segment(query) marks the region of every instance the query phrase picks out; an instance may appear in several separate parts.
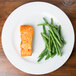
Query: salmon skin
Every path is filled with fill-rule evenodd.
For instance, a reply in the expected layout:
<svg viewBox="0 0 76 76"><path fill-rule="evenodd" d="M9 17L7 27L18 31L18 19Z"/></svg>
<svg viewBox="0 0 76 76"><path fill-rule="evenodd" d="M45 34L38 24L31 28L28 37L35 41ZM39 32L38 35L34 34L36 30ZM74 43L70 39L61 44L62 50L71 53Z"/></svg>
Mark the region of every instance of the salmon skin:
<svg viewBox="0 0 76 76"><path fill-rule="evenodd" d="M21 25L20 27L21 39L20 47L21 49L21 57L30 56L32 55L32 46L33 34L33 27L30 25Z"/></svg>

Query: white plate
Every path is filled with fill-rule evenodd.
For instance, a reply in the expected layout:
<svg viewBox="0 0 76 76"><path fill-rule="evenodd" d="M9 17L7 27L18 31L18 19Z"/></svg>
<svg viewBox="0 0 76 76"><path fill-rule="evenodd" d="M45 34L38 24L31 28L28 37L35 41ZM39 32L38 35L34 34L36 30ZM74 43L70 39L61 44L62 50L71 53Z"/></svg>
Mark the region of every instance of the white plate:
<svg viewBox="0 0 76 76"><path fill-rule="evenodd" d="M5 54L10 62L17 68L24 72L26 72L32 74L44 74L54 71L63 65L67 60L71 54L73 49L74 43L74 31L71 23L69 19L64 12L57 7L51 4L43 2L30 2L32 3L28 3L21 6L13 11L7 19L4 25L2 33L2 43L4 51ZM66 44L62 50L63 51L63 55L62 57L58 56L53 57L55 58L50 58L49 60L45 61L44 59L39 63L37 63L37 60L39 55L44 48L44 42L40 34L42 30L42 27L37 26L37 24L42 23L43 23L43 19L41 18L46 17L50 23L50 18L53 18L55 23L60 24L62 27L62 33L64 38L66 42ZM34 31L33 48L33 52L32 56L23 58L20 57L20 25L24 25L22 24L29 24L33 26L34 27Z"/></svg>

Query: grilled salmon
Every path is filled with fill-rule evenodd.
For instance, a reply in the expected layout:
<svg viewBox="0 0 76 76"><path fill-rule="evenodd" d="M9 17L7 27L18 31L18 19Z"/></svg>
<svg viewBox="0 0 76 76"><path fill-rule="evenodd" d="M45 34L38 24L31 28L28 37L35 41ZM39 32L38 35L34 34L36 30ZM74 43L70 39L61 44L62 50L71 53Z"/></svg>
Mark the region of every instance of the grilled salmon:
<svg viewBox="0 0 76 76"><path fill-rule="evenodd" d="M30 56L32 55L32 46L33 34L33 27L30 25L21 25L20 27L21 39L20 47L21 49L21 57Z"/></svg>

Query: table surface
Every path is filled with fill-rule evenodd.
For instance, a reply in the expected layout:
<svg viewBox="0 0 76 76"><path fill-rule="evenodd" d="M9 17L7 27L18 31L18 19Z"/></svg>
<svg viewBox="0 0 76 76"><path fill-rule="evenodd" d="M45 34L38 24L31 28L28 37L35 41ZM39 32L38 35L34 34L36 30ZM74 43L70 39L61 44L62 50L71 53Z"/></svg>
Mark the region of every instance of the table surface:
<svg viewBox="0 0 76 76"><path fill-rule="evenodd" d="M21 5L29 2L36 1L36 0L0 0L0 76L33 76L35 75L28 74L21 71L16 68L9 62L4 53L2 48L1 41L1 34L3 25L6 19L12 11ZM75 33L76 33L76 0L37 0L38 1L44 1L55 5L62 9L68 16L70 19L73 25ZM76 74L76 44L75 44L72 55L70 57L68 60L62 67L55 71L51 73L43 75L44 76L75 76Z"/></svg>

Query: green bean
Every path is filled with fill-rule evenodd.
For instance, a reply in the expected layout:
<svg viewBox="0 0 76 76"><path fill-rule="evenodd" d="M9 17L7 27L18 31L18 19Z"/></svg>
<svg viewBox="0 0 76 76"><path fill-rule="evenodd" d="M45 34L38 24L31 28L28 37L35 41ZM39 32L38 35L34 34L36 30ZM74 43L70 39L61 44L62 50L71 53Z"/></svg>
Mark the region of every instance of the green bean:
<svg viewBox="0 0 76 76"><path fill-rule="evenodd" d="M37 62L40 62L43 58L46 54L47 56L47 48L45 48L39 56L39 58Z"/></svg>
<svg viewBox="0 0 76 76"><path fill-rule="evenodd" d="M46 34L45 26L43 26L43 33Z"/></svg>
<svg viewBox="0 0 76 76"><path fill-rule="evenodd" d="M56 44L57 48L58 54L59 55L61 56L62 54L60 50L59 46L56 42L57 46ZM54 32L55 30L56 35L60 37L57 31L56 30L55 28Z"/></svg>
<svg viewBox="0 0 76 76"><path fill-rule="evenodd" d="M51 55L51 59L52 58L56 55L56 51L55 53Z"/></svg>
<svg viewBox="0 0 76 76"><path fill-rule="evenodd" d="M39 24L36 26L43 26L41 25L45 26L47 24Z"/></svg>
<svg viewBox="0 0 76 76"><path fill-rule="evenodd" d="M56 24L55 26L50 24L44 24L46 23L42 24L38 24L37 26L48 26L49 25L53 28L59 29L58 28L58 26Z"/></svg>
<svg viewBox="0 0 76 76"><path fill-rule="evenodd" d="M58 31L56 30L58 29L53 28L53 30L55 34L58 38L58 39L62 44L61 38Z"/></svg>
<svg viewBox="0 0 76 76"><path fill-rule="evenodd" d="M44 20L47 25L48 23L48 22L44 16L43 19Z"/></svg>
<svg viewBox="0 0 76 76"><path fill-rule="evenodd" d="M54 28L53 29L54 33L55 33L59 40L60 40L60 36L58 31Z"/></svg>
<svg viewBox="0 0 76 76"><path fill-rule="evenodd" d="M49 53L49 50L46 56L45 60L47 60L51 57Z"/></svg>
<svg viewBox="0 0 76 76"><path fill-rule="evenodd" d="M53 18L51 18L51 24L53 24Z"/></svg>
<svg viewBox="0 0 76 76"><path fill-rule="evenodd" d="M57 46L58 52L61 57L62 55L62 53L60 48L58 44Z"/></svg>
<svg viewBox="0 0 76 76"><path fill-rule="evenodd" d="M48 30L50 36L52 40L56 50L57 56L58 54L57 47L54 39L50 31Z"/></svg>
<svg viewBox="0 0 76 76"><path fill-rule="evenodd" d="M39 58L37 62L40 62L46 54L47 53L46 48L47 50L47 39L43 37L43 35L41 34L43 38L45 42L45 48L39 56ZM43 26L43 33L47 34L46 33L45 26Z"/></svg>
<svg viewBox="0 0 76 76"><path fill-rule="evenodd" d="M44 50L43 50L39 56L40 57L42 57L45 53L47 48L46 46Z"/></svg>
<svg viewBox="0 0 76 76"><path fill-rule="evenodd" d="M62 46L62 45L57 38L54 33L51 27L49 25L49 28L54 38L60 47Z"/></svg>
<svg viewBox="0 0 76 76"><path fill-rule="evenodd" d="M49 50L51 53L51 39L49 35L49 43L48 48L49 46Z"/></svg>
<svg viewBox="0 0 76 76"><path fill-rule="evenodd" d="M49 53L51 56L51 41L50 36L49 38L46 34L42 33L41 33L44 39L44 36L47 40L48 38L49 44L47 41L46 45L47 44L48 51L49 49ZM45 40L45 42L46 42L46 41Z"/></svg>
<svg viewBox="0 0 76 76"><path fill-rule="evenodd" d="M59 25L59 33L61 37L61 25Z"/></svg>
<svg viewBox="0 0 76 76"><path fill-rule="evenodd" d="M59 32L61 39L63 43L63 44L67 44L66 43L61 34L61 25L59 25Z"/></svg>
<svg viewBox="0 0 76 76"><path fill-rule="evenodd" d="M56 25L54 25L56 29L60 28Z"/></svg>
<svg viewBox="0 0 76 76"><path fill-rule="evenodd" d="M47 52L47 55L45 59L46 60L47 60L51 57L52 58L56 55L56 52L50 56Z"/></svg>
<svg viewBox="0 0 76 76"><path fill-rule="evenodd" d="M56 52L55 51L55 48L53 43L52 49L52 53Z"/></svg>
<svg viewBox="0 0 76 76"><path fill-rule="evenodd" d="M43 58L44 57L40 57L37 61L38 62L40 62Z"/></svg>
<svg viewBox="0 0 76 76"><path fill-rule="evenodd" d="M65 44L67 43L65 41L62 36L61 39L64 45Z"/></svg>
<svg viewBox="0 0 76 76"><path fill-rule="evenodd" d="M39 58L37 62L40 62L43 58L45 56L43 56Z"/></svg>
<svg viewBox="0 0 76 76"><path fill-rule="evenodd" d="M49 45L47 40L43 35L43 33L41 33L41 34L46 45L48 50L49 50L49 54L51 55L49 48Z"/></svg>
<svg viewBox="0 0 76 76"><path fill-rule="evenodd" d="M46 34L42 33L41 33L45 38L49 40L49 38Z"/></svg>
<svg viewBox="0 0 76 76"><path fill-rule="evenodd" d="M40 34L42 35L47 47L49 52L49 55L51 55L51 49L49 48L51 48L49 43L51 42L48 36L42 33ZM47 41L48 38L49 44ZM46 38L47 38L47 39L46 40Z"/></svg>
<svg viewBox="0 0 76 76"><path fill-rule="evenodd" d="M50 57L51 55L51 39L49 35L49 40L47 48L48 48L48 53Z"/></svg>
<svg viewBox="0 0 76 76"><path fill-rule="evenodd" d="M42 36L48 49L49 50L48 43L47 44L47 40L43 35L43 33L41 33ZM42 54L39 56L42 56L38 59L38 63L39 62L43 59L44 55L46 55L46 54ZM48 51L48 54L51 55L50 52L51 51ZM45 52L47 53L47 51ZM44 53L44 52L43 51L43 53Z"/></svg>
<svg viewBox="0 0 76 76"><path fill-rule="evenodd" d="M48 41L47 43L47 47L49 55L51 56L51 48L49 42L50 44L50 39L48 44Z"/></svg>
<svg viewBox="0 0 76 76"><path fill-rule="evenodd" d="M42 32L41 35L46 45L47 46L48 46L47 41L47 39L43 36Z"/></svg>
<svg viewBox="0 0 76 76"><path fill-rule="evenodd" d="M51 25L52 28L58 29L58 27L54 25Z"/></svg>

